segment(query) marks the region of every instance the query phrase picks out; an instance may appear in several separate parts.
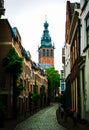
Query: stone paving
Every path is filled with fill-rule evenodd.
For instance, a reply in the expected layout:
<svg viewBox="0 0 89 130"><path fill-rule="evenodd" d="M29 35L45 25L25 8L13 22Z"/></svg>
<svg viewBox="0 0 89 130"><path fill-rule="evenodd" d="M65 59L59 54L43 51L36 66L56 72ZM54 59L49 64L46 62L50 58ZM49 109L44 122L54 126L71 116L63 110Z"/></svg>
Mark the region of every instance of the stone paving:
<svg viewBox="0 0 89 130"><path fill-rule="evenodd" d="M30 117L16 126L15 130L67 130L65 128L58 124L56 117L56 111L58 107L58 105L57 104L53 104L53 105L42 110Z"/></svg>

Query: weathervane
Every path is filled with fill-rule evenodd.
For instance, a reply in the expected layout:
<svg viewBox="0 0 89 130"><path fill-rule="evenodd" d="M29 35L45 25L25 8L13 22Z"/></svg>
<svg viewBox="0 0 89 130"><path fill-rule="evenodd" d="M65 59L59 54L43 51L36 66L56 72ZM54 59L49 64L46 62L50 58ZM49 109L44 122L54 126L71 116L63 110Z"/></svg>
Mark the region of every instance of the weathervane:
<svg viewBox="0 0 89 130"><path fill-rule="evenodd" d="M5 11L4 6L4 0L0 0L0 19L3 14L4 16Z"/></svg>

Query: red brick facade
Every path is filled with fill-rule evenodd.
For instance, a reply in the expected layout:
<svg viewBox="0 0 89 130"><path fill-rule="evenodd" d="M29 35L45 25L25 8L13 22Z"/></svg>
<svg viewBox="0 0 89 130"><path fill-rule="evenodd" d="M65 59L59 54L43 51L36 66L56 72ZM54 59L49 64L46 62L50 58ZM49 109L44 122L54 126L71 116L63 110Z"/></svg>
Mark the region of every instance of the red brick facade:
<svg viewBox="0 0 89 130"><path fill-rule="evenodd" d="M5 107L5 112L6 118L11 118L13 115L13 77L11 73L10 72L6 72L2 65L2 61L3 59L6 55L9 52L10 48L14 47L19 56L23 57L23 71L18 80L21 83L27 87L24 90L20 91L20 93L18 97L17 98L17 107L18 111L20 114L24 114L24 113L29 111L30 107L29 94L29 92L33 91L33 88L36 80L38 88L38 92L40 95L40 89L43 84L45 87L45 91L47 95L47 93L48 83L46 75L42 75L39 68L36 70L32 68L32 60L27 59L23 54L22 56L22 52L24 49L21 44L21 38L19 33L17 29L16 30L16 37L14 37L14 34L10 25L7 19L0 19L0 94L3 98L3 103ZM30 74L32 72L33 74L32 78Z"/></svg>
<svg viewBox="0 0 89 130"><path fill-rule="evenodd" d="M40 63L47 64L51 64L49 65L54 66L54 57L44 57L40 58Z"/></svg>

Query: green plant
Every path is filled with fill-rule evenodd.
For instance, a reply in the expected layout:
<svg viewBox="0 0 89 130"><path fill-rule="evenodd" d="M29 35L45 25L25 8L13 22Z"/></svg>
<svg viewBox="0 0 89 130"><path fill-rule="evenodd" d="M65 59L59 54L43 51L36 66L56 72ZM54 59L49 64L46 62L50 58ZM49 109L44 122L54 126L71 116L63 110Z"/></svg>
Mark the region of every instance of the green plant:
<svg viewBox="0 0 89 130"><path fill-rule="evenodd" d="M56 95L55 94L56 90L59 89L60 83L60 75L57 70L56 71L54 67L51 68L47 69L46 72L47 77L48 81L48 102L50 105L50 102L54 100Z"/></svg>
<svg viewBox="0 0 89 130"><path fill-rule="evenodd" d="M37 91L36 93L34 92L29 92L29 96L31 97L34 102L40 99L40 95Z"/></svg>
<svg viewBox="0 0 89 130"><path fill-rule="evenodd" d="M17 85L16 90L16 95L19 96L21 91L25 90L26 86L22 86L24 85L20 83L21 84Z"/></svg>
<svg viewBox="0 0 89 130"><path fill-rule="evenodd" d="M38 101L40 98L40 94L36 93L33 93L33 98L32 96L33 100L34 101Z"/></svg>
<svg viewBox="0 0 89 130"><path fill-rule="evenodd" d="M2 65L3 63L3 67L5 67L5 70L11 73L12 73L13 79L13 114L15 115L13 115L15 119L17 115L17 97L19 93L17 90L17 81L19 77L22 72L23 62L23 58L18 55L14 47L12 47L9 51L6 56L3 60Z"/></svg>
<svg viewBox="0 0 89 130"><path fill-rule="evenodd" d="M33 92L29 92L29 95L30 97L33 96Z"/></svg>
<svg viewBox="0 0 89 130"><path fill-rule="evenodd" d="M25 86L21 83L19 83L17 87L19 91L20 90L21 91L25 89L27 87Z"/></svg>
<svg viewBox="0 0 89 130"><path fill-rule="evenodd" d="M14 47L12 47L7 54L5 58L4 57L2 64L3 62L3 68L4 66L6 70L11 72L12 73L13 71L13 74L17 79L22 72L23 60L23 58L18 55Z"/></svg>

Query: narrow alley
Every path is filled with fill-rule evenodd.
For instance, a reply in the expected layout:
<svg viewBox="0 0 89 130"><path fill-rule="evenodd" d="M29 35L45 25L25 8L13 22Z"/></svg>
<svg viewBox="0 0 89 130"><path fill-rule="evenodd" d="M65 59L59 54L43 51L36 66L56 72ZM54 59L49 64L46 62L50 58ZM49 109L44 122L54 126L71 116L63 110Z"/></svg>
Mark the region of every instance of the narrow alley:
<svg viewBox="0 0 89 130"><path fill-rule="evenodd" d="M59 125L56 118L56 112L58 105L57 104L53 104L53 105L42 110L32 116L19 124L16 126L15 130L66 130L66 129Z"/></svg>

